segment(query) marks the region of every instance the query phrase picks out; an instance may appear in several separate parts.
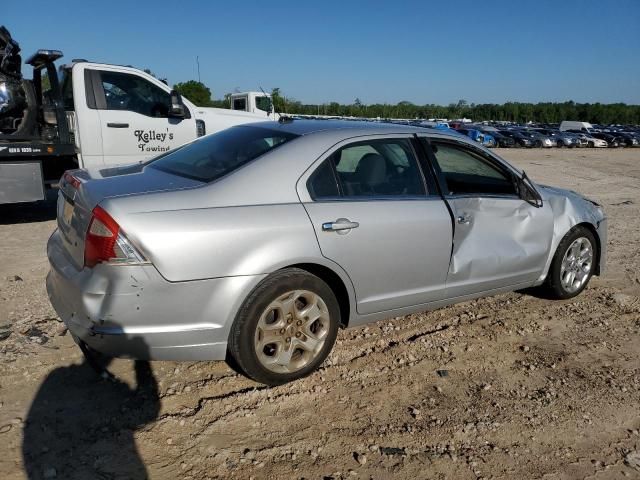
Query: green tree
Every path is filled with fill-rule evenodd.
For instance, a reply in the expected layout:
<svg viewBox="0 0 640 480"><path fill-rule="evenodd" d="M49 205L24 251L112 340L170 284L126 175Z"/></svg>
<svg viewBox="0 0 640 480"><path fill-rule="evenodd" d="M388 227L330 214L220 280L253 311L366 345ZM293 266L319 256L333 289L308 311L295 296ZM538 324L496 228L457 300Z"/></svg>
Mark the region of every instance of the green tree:
<svg viewBox="0 0 640 480"><path fill-rule="evenodd" d="M188 80L190 81L175 84L174 89L178 91L183 96L198 106L204 107L213 106L212 98L212 94L209 88L202 83L194 80Z"/></svg>
<svg viewBox="0 0 640 480"><path fill-rule="evenodd" d="M276 87L272 89L271 94L275 112L281 113L285 113L285 101L283 97L280 92L280 88ZM295 113L300 113L299 111Z"/></svg>

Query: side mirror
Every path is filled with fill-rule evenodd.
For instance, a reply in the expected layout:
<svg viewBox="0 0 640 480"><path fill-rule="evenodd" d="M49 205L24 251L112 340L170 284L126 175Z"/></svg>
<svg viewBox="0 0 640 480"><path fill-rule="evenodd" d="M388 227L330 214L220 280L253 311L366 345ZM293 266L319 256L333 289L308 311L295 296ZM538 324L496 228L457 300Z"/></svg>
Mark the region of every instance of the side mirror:
<svg viewBox="0 0 640 480"><path fill-rule="evenodd" d="M176 118L185 118L185 109L180 93L175 90L171 90L170 94L171 100L171 104L169 110L169 116Z"/></svg>
<svg viewBox="0 0 640 480"><path fill-rule="evenodd" d="M543 206L543 201L540 195L533 186L531 182L524 172L522 177L516 177L516 187L520 198L533 206L539 208Z"/></svg>

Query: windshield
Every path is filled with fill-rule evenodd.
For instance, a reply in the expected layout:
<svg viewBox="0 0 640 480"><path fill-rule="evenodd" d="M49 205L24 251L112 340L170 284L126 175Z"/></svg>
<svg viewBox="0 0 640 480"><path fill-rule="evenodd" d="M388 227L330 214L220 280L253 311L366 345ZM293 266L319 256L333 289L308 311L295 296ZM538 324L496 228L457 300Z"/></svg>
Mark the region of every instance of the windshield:
<svg viewBox="0 0 640 480"><path fill-rule="evenodd" d="M251 126L241 126L228 129L208 136L179 148L150 162L149 166L169 173L205 182L210 182L228 174L254 159L296 137L294 134Z"/></svg>

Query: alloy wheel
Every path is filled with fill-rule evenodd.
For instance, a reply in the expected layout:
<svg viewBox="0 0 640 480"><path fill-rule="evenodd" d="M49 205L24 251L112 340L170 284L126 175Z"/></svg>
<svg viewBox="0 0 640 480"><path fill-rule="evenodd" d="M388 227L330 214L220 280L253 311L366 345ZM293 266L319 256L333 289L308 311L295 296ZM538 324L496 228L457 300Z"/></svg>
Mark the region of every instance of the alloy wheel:
<svg viewBox="0 0 640 480"><path fill-rule="evenodd" d="M267 369L276 373L290 373L298 371L313 361L321 351L330 329L331 321L328 309L323 299L316 293L306 290L294 290L286 293L271 302L263 312L258 321L254 337L254 344L255 352L260 363Z"/></svg>
<svg viewBox="0 0 640 480"><path fill-rule="evenodd" d="M563 289L569 293L575 292L582 288L584 284L588 281L593 265L593 247L589 239L585 237L580 237L573 241L565 253L561 264L560 279Z"/></svg>

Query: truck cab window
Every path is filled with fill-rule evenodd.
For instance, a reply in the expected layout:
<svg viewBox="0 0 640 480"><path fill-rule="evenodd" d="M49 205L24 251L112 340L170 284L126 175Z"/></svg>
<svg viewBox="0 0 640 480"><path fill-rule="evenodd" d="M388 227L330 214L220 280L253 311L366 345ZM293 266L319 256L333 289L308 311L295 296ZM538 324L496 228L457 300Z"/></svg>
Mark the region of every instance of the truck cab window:
<svg viewBox="0 0 640 480"><path fill-rule="evenodd" d="M256 107L261 110L266 112L270 112L271 110L271 99L268 97L264 96L262 97L256 97L255 102L256 100Z"/></svg>
<svg viewBox="0 0 640 480"><path fill-rule="evenodd" d="M73 89L71 69L63 71L63 75L61 81L62 89L62 93L64 108L67 111L74 111Z"/></svg>
<svg viewBox="0 0 640 480"><path fill-rule="evenodd" d="M246 111L246 99L245 97L241 97L239 98L234 98L233 101L233 110Z"/></svg>
<svg viewBox="0 0 640 480"><path fill-rule="evenodd" d="M111 72L101 71L101 83L104 91L107 110L125 110L135 112L146 116L168 118L169 107L171 102L170 93L140 77L131 74L120 72Z"/></svg>

